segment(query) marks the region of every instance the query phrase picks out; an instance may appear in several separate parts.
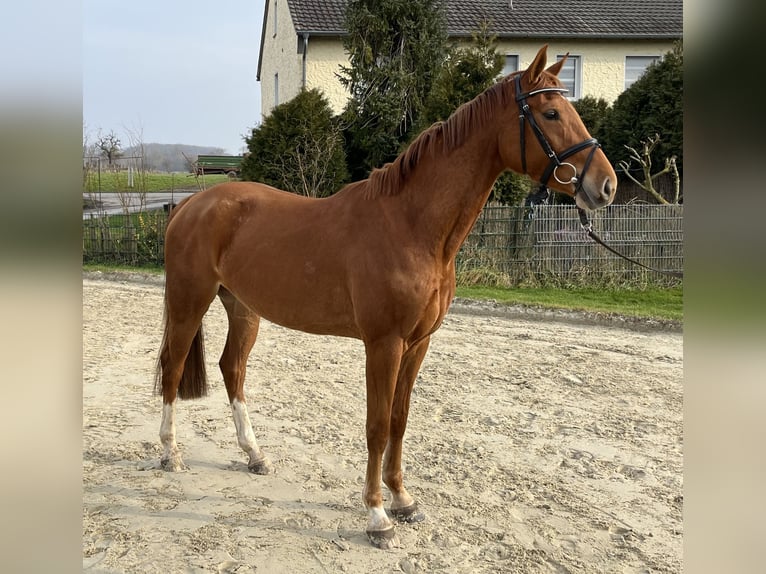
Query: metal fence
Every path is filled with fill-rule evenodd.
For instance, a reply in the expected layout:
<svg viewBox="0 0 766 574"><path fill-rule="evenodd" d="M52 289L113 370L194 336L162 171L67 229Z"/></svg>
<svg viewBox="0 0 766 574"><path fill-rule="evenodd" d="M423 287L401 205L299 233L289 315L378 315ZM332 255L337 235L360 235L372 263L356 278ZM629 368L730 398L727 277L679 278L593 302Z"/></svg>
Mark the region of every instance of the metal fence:
<svg viewBox="0 0 766 574"><path fill-rule="evenodd" d="M644 269L614 255L588 237L582 229L574 206L539 206L532 210L522 207L488 205L484 209L455 260L459 283L507 286L668 286L680 284L680 279ZM610 246L650 267L672 271L683 271L683 205L631 205L613 205L593 213L591 218L595 230ZM120 263L132 265L163 265L163 234L168 214L162 211L147 211L129 215L87 218L83 220L83 261L91 263Z"/></svg>
<svg viewBox="0 0 766 574"><path fill-rule="evenodd" d="M161 210L155 210L119 215L93 215L83 219L83 263L116 263L130 265L162 265L164 261L164 232L167 220L167 213Z"/></svg>
<svg viewBox="0 0 766 574"><path fill-rule="evenodd" d="M493 205L487 205L459 253L456 264L460 283L477 283L509 286L584 285L666 286L680 284L680 279L644 269L613 254L593 241L580 226L576 207L568 205L539 206L534 209ZM604 241L620 252L648 266L669 271L683 271L683 205L611 205L590 215L594 228Z"/></svg>

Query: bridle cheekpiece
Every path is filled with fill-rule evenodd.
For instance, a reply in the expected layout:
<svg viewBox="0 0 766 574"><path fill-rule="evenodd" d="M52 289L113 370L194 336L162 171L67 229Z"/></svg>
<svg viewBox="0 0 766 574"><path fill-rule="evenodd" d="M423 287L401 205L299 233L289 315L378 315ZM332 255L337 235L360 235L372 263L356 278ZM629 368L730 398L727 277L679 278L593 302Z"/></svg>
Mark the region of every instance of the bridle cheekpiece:
<svg viewBox="0 0 766 574"><path fill-rule="evenodd" d="M568 89L561 87L549 87L523 92L521 88L521 74L514 76L516 97L519 107L522 171L527 174L526 163L525 124L528 123L544 152L551 159L540 180L541 186L546 187L551 175L561 185L576 184L575 195L581 190L584 176L591 162L596 150L601 146L595 138L590 138L568 148L559 154L554 151L534 117L527 102L527 98L541 93L550 92L567 93ZM589 147L593 147L582 170L578 177L576 166L563 160ZM566 180L559 177L558 169L567 166L573 174Z"/></svg>

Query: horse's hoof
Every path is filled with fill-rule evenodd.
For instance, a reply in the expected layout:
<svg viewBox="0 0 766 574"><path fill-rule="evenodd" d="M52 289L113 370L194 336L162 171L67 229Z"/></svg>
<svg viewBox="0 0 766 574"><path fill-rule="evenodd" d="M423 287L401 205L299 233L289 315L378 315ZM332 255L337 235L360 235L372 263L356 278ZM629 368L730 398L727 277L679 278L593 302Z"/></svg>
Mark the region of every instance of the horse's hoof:
<svg viewBox="0 0 766 574"><path fill-rule="evenodd" d="M378 548L386 550L398 547L400 543L393 526L392 526L384 530L374 531L366 531L368 537L372 545Z"/></svg>
<svg viewBox="0 0 766 574"><path fill-rule="evenodd" d="M421 522L425 520L425 514L419 510L417 504L413 502L413 504L400 508L390 509L391 514L398 522L410 524Z"/></svg>
<svg viewBox="0 0 766 574"><path fill-rule="evenodd" d="M164 470L170 472L179 472L187 469L188 468L182 461L179 457L172 457L174 458L160 459L160 467Z"/></svg>
<svg viewBox="0 0 766 574"><path fill-rule="evenodd" d="M261 459L253 462L248 463L248 470L252 473L262 475L266 475L270 474L274 472L274 468L271 462L268 458L265 457Z"/></svg>

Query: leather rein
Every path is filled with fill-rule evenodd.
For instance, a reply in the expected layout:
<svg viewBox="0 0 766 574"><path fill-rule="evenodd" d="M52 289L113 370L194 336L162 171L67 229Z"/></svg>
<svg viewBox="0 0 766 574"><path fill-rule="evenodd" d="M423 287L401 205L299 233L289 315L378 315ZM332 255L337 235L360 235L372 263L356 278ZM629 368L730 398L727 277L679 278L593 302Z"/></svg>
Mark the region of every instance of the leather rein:
<svg viewBox="0 0 766 574"><path fill-rule="evenodd" d="M619 252L607 244L594 230L587 211L578 206L577 209L581 226L588 236L597 243L616 255L623 259L648 270L674 277L683 278L683 272L672 271L660 269L646 265L634 259ZM550 191L547 186L541 185L535 193L528 196L525 200L525 205L530 208L529 219L534 218L534 208L539 205L546 205L550 196Z"/></svg>
<svg viewBox="0 0 766 574"><path fill-rule="evenodd" d="M521 74L514 77L515 84L516 100L519 106L522 171L526 174L526 147L525 136L527 123L550 161L540 180L540 189L525 200L526 205L532 208L540 204L547 204L550 193L547 184L551 176L561 185L576 184L575 195L581 191L585 174L590 165L596 150L601 146L595 138L590 138L568 148L563 152L558 154L553 150L530 110L526 98L540 93L549 92L567 93L568 89L560 87L549 87L523 92L521 88ZM604 242L594 230L587 211L577 206L580 222L582 227L590 238L614 254L634 264L649 270L675 277L683 278L683 273L659 269L644 264L619 252ZM563 160L589 147L592 147L579 178L575 166ZM558 169L566 166L572 173L568 181L561 179L558 174Z"/></svg>
<svg viewBox="0 0 766 574"><path fill-rule="evenodd" d="M683 278L683 272L672 271L655 268L644 264L619 252L604 242L598 234L594 230L587 211L578 206L577 208L581 225L588 235L597 243L604 247L611 252L628 261L645 269L675 277Z"/></svg>

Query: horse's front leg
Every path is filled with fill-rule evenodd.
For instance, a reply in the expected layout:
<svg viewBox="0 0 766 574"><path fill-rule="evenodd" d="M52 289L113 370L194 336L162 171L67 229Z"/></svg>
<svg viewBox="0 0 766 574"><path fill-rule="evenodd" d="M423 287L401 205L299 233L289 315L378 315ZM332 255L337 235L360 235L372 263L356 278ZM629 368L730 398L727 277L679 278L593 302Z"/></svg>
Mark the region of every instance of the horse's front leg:
<svg viewBox="0 0 766 574"><path fill-rule="evenodd" d="M419 522L425 519L425 515L419 511L416 502L409 494L403 484L403 474L401 468L403 438L406 428L410 404L411 393L418 373L429 346L430 337L426 337L410 348L403 356L397 382L391 414L389 440L385 453L383 465L383 480L392 493L391 513L400 522L410 523Z"/></svg>
<svg viewBox="0 0 766 574"><path fill-rule="evenodd" d="M399 542L395 535L394 525L384 510L381 487L381 473L383 453L388 442L391 412L397 377L402 356L403 344L402 339L393 337L386 339L366 343L367 418L366 423L366 434L368 450L368 463L363 495L364 502L368 512L368 523L366 532L372 544L376 547L386 549L398 546Z"/></svg>

